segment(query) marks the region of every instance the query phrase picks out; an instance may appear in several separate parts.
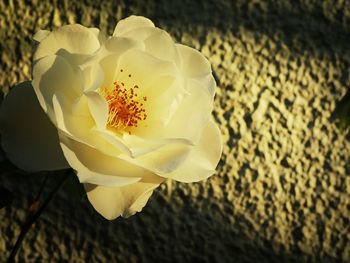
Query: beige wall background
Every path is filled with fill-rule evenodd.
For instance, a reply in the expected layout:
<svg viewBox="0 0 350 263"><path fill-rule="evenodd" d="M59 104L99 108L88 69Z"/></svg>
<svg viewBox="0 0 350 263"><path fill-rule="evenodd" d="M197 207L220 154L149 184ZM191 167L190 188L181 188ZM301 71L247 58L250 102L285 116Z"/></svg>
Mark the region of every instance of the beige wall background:
<svg viewBox="0 0 350 263"><path fill-rule="evenodd" d="M110 34L118 20L131 14L143 15L152 19L158 26L169 31L177 41L201 50L209 59L218 80L214 117L220 125L225 147L216 175L204 182L194 184L164 183L153 195L143 212L128 219L120 219L110 222L99 216L85 199L78 201L63 192L59 194L29 233L18 256L19 262L194 262L332 262L350 262L350 145L345 135L337 129L331 117L337 103L349 87L350 43L350 1L346 0L264 0L148 1L69 1L1 0L0 6L0 87L5 94L14 84L30 79L34 44L31 37L37 29L52 29L67 23L80 23L86 26L95 26ZM24 219L29 199L36 195L43 175L30 176L7 165L1 163L0 184L14 191L16 199L10 207L0 210L0 261L5 261L14 243Z"/></svg>

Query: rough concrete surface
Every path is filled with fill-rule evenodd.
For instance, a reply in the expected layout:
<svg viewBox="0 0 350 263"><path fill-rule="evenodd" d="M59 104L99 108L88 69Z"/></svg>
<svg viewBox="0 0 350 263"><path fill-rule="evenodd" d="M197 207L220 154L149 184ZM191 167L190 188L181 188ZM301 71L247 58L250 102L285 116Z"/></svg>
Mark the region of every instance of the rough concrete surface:
<svg viewBox="0 0 350 263"><path fill-rule="evenodd" d="M5 93L15 84L30 78L32 57L34 46L31 36L37 29L52 29L64 24L77 22L87 26L95 26L111 34L117 21L131 14L143 15L150 18L159 26L169 31L177 41L199 49L209 58L218 81L214 115L221 128L225 145L217 174L204 182L193 184L165 183L156 191L143 211L128 219L120 219L110 222L98 215L86 200L76 201L63 192L59 194L28 234L18 255L18 262L194 262L328 262L350 262L350 145L344 133L339 131L331 117L337 103L349 87L350 41L350 0L249 0L227 1L223 0L147 1L138 0L130 1L17 1L1 0L0 5L0 86ZM29 199L35 195L43 179L42 175L31 176L8 168L0 174L0 183L15 192L16 198L12 205L0 211L0 262L5 261L15 241L24 218Z"/></svg>

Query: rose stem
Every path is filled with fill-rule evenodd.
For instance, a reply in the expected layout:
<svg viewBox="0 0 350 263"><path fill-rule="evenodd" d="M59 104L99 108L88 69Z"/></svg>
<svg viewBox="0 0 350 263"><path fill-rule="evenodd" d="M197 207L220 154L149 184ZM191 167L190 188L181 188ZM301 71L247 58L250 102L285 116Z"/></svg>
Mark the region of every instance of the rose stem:
<svg viewBox="0 0 350 263"><path fill-rule="evenodd" d="M38 202L43 191L46 185L48 177L48 173L46 173L44 179L42 183L39 191L36 197L33 202Z"/></svg>
<svg viewBox="0 0 350 263"><path fill-rule="evenodd" d="M27 221L30 216L31 216L38 210L40 202L40 198L46 185L48 177L48 173L46 173L43 181L41 185L37 195L30 204L28 208L27 215L25 221Z"/></svg>
<svg viewBox="0 0 350 263"><path fill-rule="evenodd" d="M27 218L21 229L21 231L12 250L7 262L10 263L15 262L15 257L26 235L30 229L33 223L38 219L49 203L53 198L60 188L62 186L72 173L72 169L68 169L64 175L59 181L57 184L44 201L40 208L39 208L31 215Z"/></svg>

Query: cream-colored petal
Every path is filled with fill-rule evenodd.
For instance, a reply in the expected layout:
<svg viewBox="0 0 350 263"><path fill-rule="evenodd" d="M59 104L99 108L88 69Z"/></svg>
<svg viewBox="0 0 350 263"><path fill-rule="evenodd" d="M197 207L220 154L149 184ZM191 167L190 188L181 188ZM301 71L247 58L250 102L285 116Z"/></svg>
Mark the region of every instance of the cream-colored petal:
<svg viewBox="0 0 350 263"><path fill-rule="evenodd" d="M105 140L105 144L110 143L110 147L98 147L105 153L124 160L135 165L151 171L157 174L169 173L177 168L186 158L190 150L191 142L187 140L174 138L164 139L146 139L133 135L125 134L121 136L110 130L99 130L95 129L92 131L96 132L96 138L102 138Z"/></svg>
<svg viewBox="0 0 350 263"><path fill-rule="evenodd" d="M187 139L193 142L197 141L200 135L202 130L206 124L210 117L213 107L213 99L207 91L202 88L202 83L197 81L193 79L187 79L187 89L188 93L184 95L183 99L181 100L174 113L172 119L168 123L164 131L165 136L172 138L180 138Z"/></svg>
<svg viewBox="0 0 350 263"><path fill-rule="evenodd" d="M76 100L73 104L68 104L64 97L59 94L55 94L53 98L54 111L56 119L57 126L59 130L67 136L81 143L85 144L102 152L109 155L116 156L122 153L129 154L128 150L122 145L113 145L102 137L97 134L95 130L96 126L95 121L91 115L88 104L88 101L85 95ZM120 146L119 148L116 146Z"/></svg>
<svg viewBox="0 0 350 263"><path fill-rule="evenodd" d="M140 182L133 184L121 187L108 187L85 184L85 188L87 192L87 196L90 202L97 212L98 212L104 217L109 220L115 219L120 216L127 217L134 215L136 212L140 212L145 205L152 194L153 190L164 180L160 178L151 182Z"/></svg>
<svg viewBox="0 0 350 263"><path fill-rule="evenodd" d="M150 35L144 42L145 46L145 51L154 56L160 59L164 60L173 61L177 64L179 60L179 55L175 46L175 44L170 35L165 31L160 29L156 29L154 34Z"/></svg>
<svg viewBox="0 0 350 263"><path fill-rule="evenodd" d="M55 122L55 117L54 117L52 100L54 93L60 92L65 98L66 102L72 102L82 92L81 73L77 68L74 68L62 57L54 55L52 56L48 56L36 62L33 69L33 79L32 84L41 106L53 122Z"/></svg>
<svg viewBox="0 0 350 263"><path fill-rule="evenodd" d="M90 111L95 121L96 125L99 129L105 129L106 127L107 120L108 116L108 104L105 99L98 92L94 91L90 91L88 92L84 92L84 93L87 98Z"/></svg>
<svg viewBox="0 0 350 263"><path fill-rule="evenodd" d="M52 99L55 118L55 122L58 129L71 136L72 137L76 137L83 141L88 139L89 134L89 130L93 128L95 124L88 107L88 103L86 97L82 96L73 103L67 102L64 97L59 93L54 94Z"/></svg>
<svg viewBox="0 0 350 263"><path fill-rule="evenodd" d="M99 41L100 45L103 45L105 42L107 38L105 34L97 28L93 27L94 28L89 28L90 32L91 32L96 36Z"/></svg>
<svg viewBox="0 0 350 263"><path fill-rule="evenodd" d="M204 130L199 141L193 148L187 158L177 169L170 173L162 175L163 177L173 179L182 182L195 182L203 180L214 174L217 165L220 159L222 152L222 140L220 131L216 123L212 120L210 120Z"/></svg>
<svg viewBox="0 0 350 263"><path fill-rule="evenodd" d="M149 139L180 139L193 143L197 141L203 128L206 124L211 115L211 112L213 108L213 99L209 93L202 87L202 83L197 81L196 79L188 79L182 83L183 82L174 82L174 84L180 83L180 87L183 86L183 91L179 88L177 90L173 88L169 88L168 91L152 100L151 98L149 101L149 107L147 111L149 117L142 123L139 125L140 129L135 130L135 134L141 137ZM158 109L163 109L159 113Z"/></svg>
<svg viewBox="0 0 350 263"><path fill-rule="evenodd" d="M181 62L179 66L181 73L185 76L189 78L194 78L198 81L202 83L204 89L205 89L210 93L212 97L214 97L216 84L212 72L210 62L205 58L203 54L196 50L190 47L180 44L176 44L177 49L179 54L180 54Z"/></svg>
<svg viewBox="0 0 350 263"><path fill-rule="evenodd" d="M33 39L38 42L40 42L44 40L51 32L52 31L44 30L40 30L34 34Z"/></svg>
<svg viewBox="0 0 350 263"><path fill-rule="evenodd" d="M61 27L49 34L41 41L34 55L34 61L47 56L52 55L58 54L64 57L69 60L73 64L80 64L90 55L100 48L100 41L98 37L94 31L81 25L77 24L67 25Z"/></svg>
<svg viewBox="0 0 350 263"><path fill-rule="evenodd" d="M122 37L110 37L106 42L104 46L106 51L110 52L110 54L116 54L120 55L122 54L129 49L137 49L144 50L144 44L134 40L134 39Z"/></svg>
<svg viewBox="0 0 350 263"><path fill-rule="evenodd" d="M177 75L177 71L174 63L158 59L142 51L135 49L131 49L126 52L120 57L118 65L118 70L114 80L120 83L124 83L126 88L134 87L136 84L138 87L138 96L150 95L151 92L161 94L166 91L173 80Z"/></svg>
<svg viewBox="0 0 350 263"><path fill-rule="evenodd" d="M113 34L113 36L122 36L126 33L132 30L134 30L141 27L154 27L154 25L152 21L144 17L140 16L135 16L133 15L121 20L117 23L117 24Z"/></svg>
<svg viewBox="0 0 350 263"><path fill-rule="evenodd" d="M172 144L178 144L191 145L191 141L176 138L162 139L147 139L133 135L130 135L126 133L122 135L122 141L129 147L132 153L132 157L137 158L143 155L147 154L167 145Z"/></svg>
<svg viewBox="0 0 350 263"><path fill-rule="evenodd" d="M176 44L177 49L181 57L181 63L180 68L182 73L189 77L194 77L206 75L211 73L211 66L209 62L204 56L204 55L197 50L193 48L180 44Z"/></svg>
<svg viewBox="0 0 350 263"><path fill-rule="evenodd" d="M167 144L160 147L155 150L143 155L139 156L136 158L131 157L124 154L120 154L119 157L124 160L135 165L142 167L158 175L163 176L163 174L171 173L177 169L187 158L190 152L191 148L188 144L178 144L172 143L174 144Z"/></svg>
<svg viewBox="0 0 350 263"><path fill-rule="evenodd" d="M148 98L146 103L143 103L146 110L147 117L146 120L142 121L138 124L138 128L132 131L132 135L134 135L148 140L171 139L167 134L166 127L173 117L186 94L189 94L186 90L181 77L167 75L163 76L158 76L143 92Z"/></svg>
<svg viewBox="0 0 350 263"><path fill-rule="evenodd" d="M127 32L122 36L132 39L136 41L141 42L145 45L145 51L149 54L157 58L162 60L171 61L178 65L180 63L180 59L178 51L172 38L167 32L159 28L151 27L146 28L138 28L134 30Z"/></svg>
<svg viewBox="0 0 350 263"><path fill-rule="evenodd" d="M83 73L84 85L84 90L95 91L102 86L107 88L108 87L113 86L113 84L118 66L119 61L119 57L125 52L130 49L135 49L144 50L144 44L134 40L120 37L111 37L106 40L104 44L94 55L89 57L83 64L79 66Z"/></svg>
<svg viewBox="0 0 350 263"><path fill-rule="evenodd" d="M104 79L103 86L107 88L113 86L113 82L117 79L117 75L121 68L119 68L120 61L120 57L126 52L131 49L143 50L144 48L143 44L130 39L113 37L107 41L105 46L96 59L91 63L99 63L103 71L104 75Z"/></svg>
<svg viewBox="0 0 350 263"><path fill-rule="evenodd" d="M147 170L129 163L121 159L107 155L85 144L68 137L64 134L60 132L61 147L66 158L71 167L77 171L77 175L81 183L88 183L109 186L122 186L137 182L144 178L154 178L153 174Z"/></svg>
<svg viewBox="0 0 350 263"><path fill-rule="evenodd" d="M29 81L15 86L6 97L1 105L0 116L0 127L2 146L9 159L21 169L33 172L47 170L54 170L68 168L69 166L64 157L61 149L59 145L57 130L46 115L40 106L34 91Z"/></svg>
<svg viewBox="0 0 350 263"><path fill-rule="evenodd" d="M110 146L109 150L111 150L111 148L115 148L119 151L116 153L116 157L120 155L120 151L127 155L127 156L131 156L133 155L130 147L126 145L119 135L115 133L115 132L108 129L99 129L95 128L97 129L92 129L92 133L97 137L102 138L106 142L110 144Z"/></svg>
<svg viewBox="0 0 350 263"><path fill-rule="evenodd" d="M98 90L98 88L102 86L103 83L105 78L105 74L104 70L100 65L98 60L94 60L92 58L89 62L79 66L79 70L80 69L82 74L83 90L86 91L94 91Z"/></svg>

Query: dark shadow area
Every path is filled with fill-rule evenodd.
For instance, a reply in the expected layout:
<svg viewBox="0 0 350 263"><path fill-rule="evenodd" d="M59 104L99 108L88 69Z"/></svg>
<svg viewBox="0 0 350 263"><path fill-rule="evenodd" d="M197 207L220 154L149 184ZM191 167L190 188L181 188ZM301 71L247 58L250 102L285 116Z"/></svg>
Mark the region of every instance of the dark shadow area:
<svg viewBox="0 0 350 263"><path fill-rule="evenodd" d="M234 213L229 206L227 214L223 214L217 203L207 199L194 203L189 202L180 204L179 199L183 193L175 192L170 201L165 199L162 193L156 192L142 212L127 219L120 218L114 221L108 221L98 215L85 198L80 201L62 191L52 202L27 235L23 249L18 252L18 263L28 259L28 253L32 255L32 259L44 261L50 260L51 255L58 255L62 262L69 261L73 251L81 251L81 259L88 258L93 262L146 262L223 262L248 263L252 262L267 263L285 263L315 262L324 263L341 262L330 257L307 256L295 246L292 251L286 251L281 243L280 249L276 252L269 241L262 239L252 226L250 238L246 236L242 230L251 224L245 217L236 214L234 223L229 221L227 215ZM14 224L21 224L23 219L16 211L26 209L26 205L35 195L44 178L43 174L30 175L16 172L10 177L1 175L0 183L4 184L17 194L13 205L5 208L5 214L13 218L1 218ZM59 178L50 178L47 189L53 186ZM40 244L45 244L40 255L36 254L36 247ZM14 240L16 236L8 229L7 238ZM295 233L296 240L302 236L296 228ZM6 255L13 244L6 243ZM61 251L62 246L69 250Z"/></svg>
<svg viewBox="0 0 350 263"><path fill-rule="evenodd" d="M349 47L350 40L349 29L350 19L345 15L350 8L346 3L336 5L336 1L315 1L307 3L303 1L219 1L212 0L206 1L194 1L188 0L179 2L162 0L156 3L152 1L130 1L130 5L126 4L127 15L133 14L136 9L139 14L146 15L153 19L157 24L164 25L170 27L181 28L181 31L202 30L204 38L205 32L214 29L224 33L231 31L235 35L239 35L242 28L252 31L258 38L260 34L264 34L285 44L293 51L303 53L307 52L311 50L320 54L325 53L331 55L340 55L348 61L350 52ZM325 16L333 11L337 13L329 17ZM331 7L336 10L330 10Z"/></svg>

